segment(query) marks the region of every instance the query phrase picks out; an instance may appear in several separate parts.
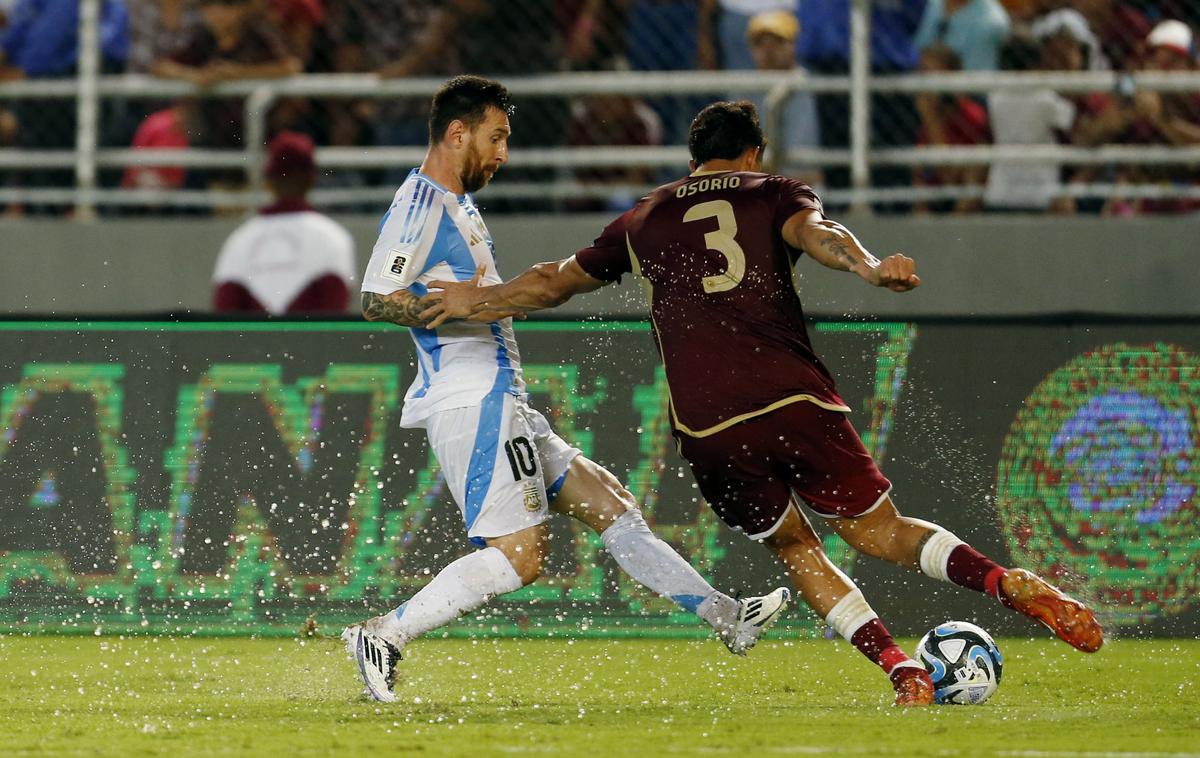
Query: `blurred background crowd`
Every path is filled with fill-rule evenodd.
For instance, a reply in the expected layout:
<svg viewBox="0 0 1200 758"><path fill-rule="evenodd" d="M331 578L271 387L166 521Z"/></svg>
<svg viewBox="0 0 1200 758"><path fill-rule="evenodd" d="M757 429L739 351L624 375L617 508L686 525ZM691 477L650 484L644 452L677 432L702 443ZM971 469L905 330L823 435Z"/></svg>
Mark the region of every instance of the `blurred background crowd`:
<svg viewBox="0 0 1200 758"><path fill-rule="evenodd" d="M376 74L382 79L478 73L501 78L564 72L624 71L801 70L813 75L846 75L850 67L850 3L838 0L101 0L99 27L102 72L188 81L201 90L229 80L293 78L302 74ZM990 145L1200 145L1200 92L1160 92L1138 88L1135 75L1148 71L1195 71L1200 4L1194 0L872 0L869 55L873 77L965 71L1129 71L1105 91L1062 93L1034 86L991 93L872 93L871 148ZM962 196L923 201L918 194L890 209L934 213L1031 211L1121 216L1197 211L1200 201L1191 197L1087 196L1062 192L1071 184L1200 185L1196 163L1074 165L997 160L974 166L873 165L872 186L902 188L963 187ZM714 92L711 97L692 95L541 97L518 100L512 148L683 145L690 116L708 99L752 93ZM235 97L140 98L128 96L102 102L98 140L102 147L241 149L245 138L243 102ZM267 118L266 141L285 131L307 135L318 147L423 146L427 98L363 99L288 96L275 101ZM75 78L78 68L79 0L0 0L0 82ZM73 150L78 116L73 98L6 98L0 89L0 149ZM799 92L788 99L780 128L770 136L795 155L848 148L850 136L848 94ZM100 186L151 189L240 189L246 171L132 165L100 174ZM620 209L636 196L623 188L649 184L679 173L637 166L570 168L572 181L613 186L609 196L555 204L571 210ZM319 170L316 188L384 186L396 182L401 166ZM17 168L0 163L0 188L72 187L75 174L64 168ZM788 161L779 168L826 190L848 187L848 168ZM15 200L0 205L7 216L63 211ZM546 179L530 169L523 178Z"/></svg>

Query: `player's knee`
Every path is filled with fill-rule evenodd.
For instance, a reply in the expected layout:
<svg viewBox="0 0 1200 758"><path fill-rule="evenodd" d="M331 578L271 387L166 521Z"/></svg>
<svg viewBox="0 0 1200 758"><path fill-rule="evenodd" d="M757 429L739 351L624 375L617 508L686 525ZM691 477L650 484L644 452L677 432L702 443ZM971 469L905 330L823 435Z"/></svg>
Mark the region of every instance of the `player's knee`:
<svg viewBox="0 0 1200 758"><path fill-rule="evenodd" d="M618 515L607 528L601 532L601 537L606 547L611 550L613 545L628 535L637 533L652 534L639 509L631 507Z"/></svg>
<svg viewBox="0 0 1200 758"><path fill-rule="evenodd" d="M544 556L542 550L525 546L518 546L506 555L514 570L524 585L529 585L538 579L543 571L544 563Z"/></svg>
<svg viewBox="0 0 1200 758"><path fill-rule="evenodd" d="M544 524L507 537L489 541L489 545L498 548L504 555L524 586L533 582L541 575L548 549L548 532Z"/></svg>
<svg viewBox="0 0 1200 758"><path fill-rule="evenodd" d="M582 520L601 535L626 514L637 509L637 501L629 490L625 488L617 478L605 469L593 462L587 461L585 470L594 478L593 485L585 490L588 496L586 501L580 502L570 514Z"/></svg>

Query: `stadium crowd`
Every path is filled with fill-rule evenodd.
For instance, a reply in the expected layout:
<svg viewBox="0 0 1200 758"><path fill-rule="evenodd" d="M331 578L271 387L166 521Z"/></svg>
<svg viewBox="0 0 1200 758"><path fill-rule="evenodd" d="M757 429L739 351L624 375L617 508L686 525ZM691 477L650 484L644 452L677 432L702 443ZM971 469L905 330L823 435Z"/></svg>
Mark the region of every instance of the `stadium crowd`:
<svg viewBox="0 0 1200 758"><path fill-rule="evenodd" d="M202 88L230 80L287 77L302 73L376 73L382 77L441 76L464 71L503 77L563 71L623 70L804 69L815 74L845 74L849 68L849 4L842 0L220 0L101 0L100 40L104 73L126 72L191 82ZM1197 70L1194 30L1200 26L1200 4L1189 0L873 0L870 57L875 76L914 72L1017 70ZM1116 90L1076 96L1035 89L986 96L874 93L871 131L873 146L1013 144L1123 144L1200 145L1200 93L1166 94L1138 90L1124 77ZM1060 191L1067 182L1198 184L1200 172L1188 164L1150 169L1138 166L1067 167L998 162L988 167L874 167L872 183L884 187L975 186L983 191L956 201L916 203L915 211L949 212L1026 210L1117 215L1188 212L1200 208L1196 202L1109 198L1077 202ZM522 102L512 146L682 144L696 98L608 96L562 100L543 97ZM104 146L165 149L191 147L238 149L243 140L242 103L224 98L187 98L170 102L139 100L105 101L101 136ZM277 102L269 116L268 139L284 131L300 132L325 146L422 145L426 138L424 101L290 98ZM69 78L77 74L78 0L0 0L0 80ZM0 147L69 151L74 143L77 117L72 99L0 100ZM848 96L798 94L788 104L781 138L786 151L848 146ZM244 173L138 166L103 181L133 188L238 188ZM0 172L0 186L71 186L72 173L60 170ZM847 171L787 162L781 168L820 187L847 187ZM626 186L656 179L653 171L604 169L578 172L579 181ZM322 172L319 186L360 186L391 182L392 175L382 170ZM607 207L626 206L633 198L615 191ZM9 214L30 210L10 205Z"/></svg>

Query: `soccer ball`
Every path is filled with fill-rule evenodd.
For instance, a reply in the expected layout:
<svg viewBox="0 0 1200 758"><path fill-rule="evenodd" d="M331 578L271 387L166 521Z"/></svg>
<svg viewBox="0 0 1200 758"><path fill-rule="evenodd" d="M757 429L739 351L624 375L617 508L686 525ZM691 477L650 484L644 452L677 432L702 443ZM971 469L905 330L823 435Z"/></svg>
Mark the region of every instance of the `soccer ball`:
<svg viewBox="0 0 1200 758"><path fill-rule="evenodd" d="M979 704L988 699L996 690L1001 679L1002 656L991 636L981 628L971 623L954 621L939 625L924 636L918 644L916 657L930 674L935 688L935 702L942 704Z"/></svg>

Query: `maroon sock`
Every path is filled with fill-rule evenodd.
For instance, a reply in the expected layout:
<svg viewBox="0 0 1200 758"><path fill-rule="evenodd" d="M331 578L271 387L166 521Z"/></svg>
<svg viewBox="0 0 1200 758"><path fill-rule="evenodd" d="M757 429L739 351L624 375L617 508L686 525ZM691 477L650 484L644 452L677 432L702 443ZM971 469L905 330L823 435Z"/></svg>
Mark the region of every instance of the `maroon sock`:
<svg viewBox="0 0 1200 758"><path fill-rule="evenodd" d="M980 553L968 545L960 544L952 551L947 561L946 574L951 581L959 585L999 598L999 580L1006 569Z"/></svg>
<svg viewBox="0 0 1200 758"><path fill-rule="evenodd" d="M866 657L879 666L890 675L898 664L911 659L896 644L888 631L881 621L876 617L862 625L851 637L851 643Z"/></svg>

